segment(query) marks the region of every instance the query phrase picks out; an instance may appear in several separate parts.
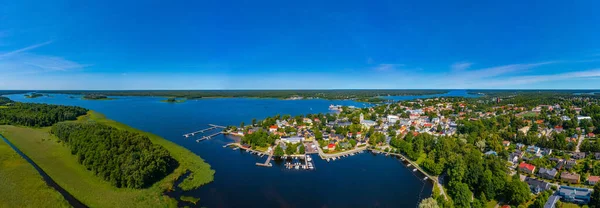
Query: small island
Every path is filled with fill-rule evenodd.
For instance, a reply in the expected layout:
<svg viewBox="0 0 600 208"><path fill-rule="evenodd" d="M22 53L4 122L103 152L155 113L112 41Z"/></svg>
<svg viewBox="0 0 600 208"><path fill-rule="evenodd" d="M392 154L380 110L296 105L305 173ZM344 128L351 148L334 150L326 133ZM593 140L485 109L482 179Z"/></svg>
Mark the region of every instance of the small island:
<svg viewBox="0 0 600 208"><path fill-rule="evenodd" d="M83 99L86 100L114 100L114 98L110 98L105 95L95 94L87 94L89 95L85 95L81 98Z"/></svg>
<svg viewBox="0 0 600 208"><path fill-rule="evenodd" d="M182 103L186 101L187 99L170 98L169 98L165 100L161 100L161 102L172 103Z"/></svg>
<svg viewBox="0 0 600 208"><path fill-rule="evenodd" d="M26 94L25 97L28 98L36 98L44 96L43 94L39 93L33 93L29 94Z"/></svg>

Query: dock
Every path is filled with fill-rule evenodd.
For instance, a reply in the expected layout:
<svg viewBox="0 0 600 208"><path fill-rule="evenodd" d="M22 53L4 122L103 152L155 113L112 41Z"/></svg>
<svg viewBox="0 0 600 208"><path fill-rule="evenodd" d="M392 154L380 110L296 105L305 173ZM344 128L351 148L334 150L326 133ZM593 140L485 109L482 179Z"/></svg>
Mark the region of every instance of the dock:
<svg viewBox="0 0 600 208"><path fill-rule="evenodd" d="M256 163L257 166L270 167L272 167L272 164L270 162L272 158L274 150L273 152L272 150L268 157L266 161L263 163Z"/></svg>
<svg viewBox="0 0 600 208"><path fill-rule="evenodd" d="M223 133L224 132L218 132L207 136L203 136L202 138L196 140L196 142L201 142L199 141L207 140L213 138L213 137Z"/></svg>
<svg viewBox="0 0 600 208"><path fill-rule="evenodd" d="M183 136L187 138L191 136L195 136L196 134L200 134L205 132L208 131L219 128L223 128L223 129L227 127L211 124L207 124L211 127L204 129L200 130L185 134Z"/></svg>

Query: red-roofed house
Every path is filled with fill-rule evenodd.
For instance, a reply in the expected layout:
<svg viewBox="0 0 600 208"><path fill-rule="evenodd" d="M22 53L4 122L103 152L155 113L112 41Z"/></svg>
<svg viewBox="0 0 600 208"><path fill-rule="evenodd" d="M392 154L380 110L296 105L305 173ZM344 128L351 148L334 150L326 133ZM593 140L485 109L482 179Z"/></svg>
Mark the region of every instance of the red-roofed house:
<svg viewBox="0 0 600 208"><path fill-rule="evenodd" d="M361 132L357 132L356 134L356 138L361 138L362 135Z"/></svg>
<svg viewBox="0 0 600 208"><path fill-rule="evenodd" d="M433 124L429 123L425 123L423 126L427 128L431 128Z"/></svg>
<svg viewBox="0 0 600 208"><path fill-rule="evenodd" d="M561 126L555 126L554 129L555 131L559 132L563 131L563 127Z"/></svg>
<svg viewBox="0 0 600 208"><path fill-rule="evenodd" d="M536 166L535 168L535 166L524 162L522 162L519 166L519 170L526 173L533 174L535 171Z"/></svg>
<svg viewBox="0 0 600 208"><path fill-rule="evenodd" d="M336 145L333 143L332 143L328 145L327 148L329 150L335 150Z"/></svg>
<svg viewBox="0 0 600 208"><path fill-rule="evenodd" d="M594 185L600 180L600 176L589 176L588 179L588 184L593 185Z"/></svg>
<svg viewBox="0 0 600 208"><path fill-rule="evenodd" d="M278 128L276 125L272 125L271 127L270 125L269 132L275 132L279 129Z"/></svg>
<svg viewBox="0 0 600 208"><path fill-rule="evenodd" d="M591 132L589 134L588 132L588 137L591 138L595 137L595 134Z"/></svg>

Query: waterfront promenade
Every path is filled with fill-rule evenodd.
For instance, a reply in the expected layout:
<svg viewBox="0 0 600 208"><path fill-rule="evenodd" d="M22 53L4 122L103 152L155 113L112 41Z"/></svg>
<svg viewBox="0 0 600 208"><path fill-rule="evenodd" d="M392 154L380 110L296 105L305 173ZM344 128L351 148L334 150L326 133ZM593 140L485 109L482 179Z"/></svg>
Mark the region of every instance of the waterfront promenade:
<svg viewBox="0 0 600 208"><path fill-rule="evenodd" d="M352 150L337 153L327 154L329 153L324 153L317 142L316 141L312 142L317 146L319 156L323 159L333 158L336 157L340 157L352 154L353 153L357 153L361 151L363 151L367 149L367 146L356 148Z"/></svg>
<svg viewBox="0 0 600 208"><path fill-rule="evenodd" d="M419 165L404 156L404 155L396 153L389 153L382 151L379 152L382 154L391 155L400 157L404 161L406 161L413 166L423 174L433 181L440 191L440 194L442 194L446 200L448 199L443 187L436 176L432 176L430 175L419 167Z"/></svg>

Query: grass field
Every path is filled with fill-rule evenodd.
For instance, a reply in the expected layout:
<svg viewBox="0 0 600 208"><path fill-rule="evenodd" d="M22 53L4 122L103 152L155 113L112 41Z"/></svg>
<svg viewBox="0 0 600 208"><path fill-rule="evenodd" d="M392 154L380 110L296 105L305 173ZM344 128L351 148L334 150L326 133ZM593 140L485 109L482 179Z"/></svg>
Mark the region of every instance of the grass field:
<svg viewBox="0 0 600 208"><path fill-rule="evenodd" d="M8 106L6 106L2 105L1 107L0 105L0 109L4 108L8 108Z"/></svg>
<svg viewBox="0 0 600 208"><path fill-rule="evenodd" d="M66 200L55 190L47 185L32 165L19 155L6 143L0 138L0 207L70 207Z"/></svg>
<svg viewBox="0 0 600 208"><path fill-rule="evenodd" d="M154 144L163 145L179 163L179 167L172 173L148 188L144 189L117 188L97 176L76 161L75 156L71 155L69 148L58 142L57 138L49 133L49 128L38 129L10 126L0 126L0 131L10 141L33 160L51 177L61 186L75 197L90 207L176 207L176 200L162 194L166 190L171 189L175 180L188 171L192 172L189 177L180 184L181 188L185 190L196 188L213 180L214 170L198 156L186 149L156 135L141 131L120 123L107 119L101 114L89 111L88 115L80 117L78 121L72 122L82 122L91 121L105 124L117 128L146 134Z"/></svg>

